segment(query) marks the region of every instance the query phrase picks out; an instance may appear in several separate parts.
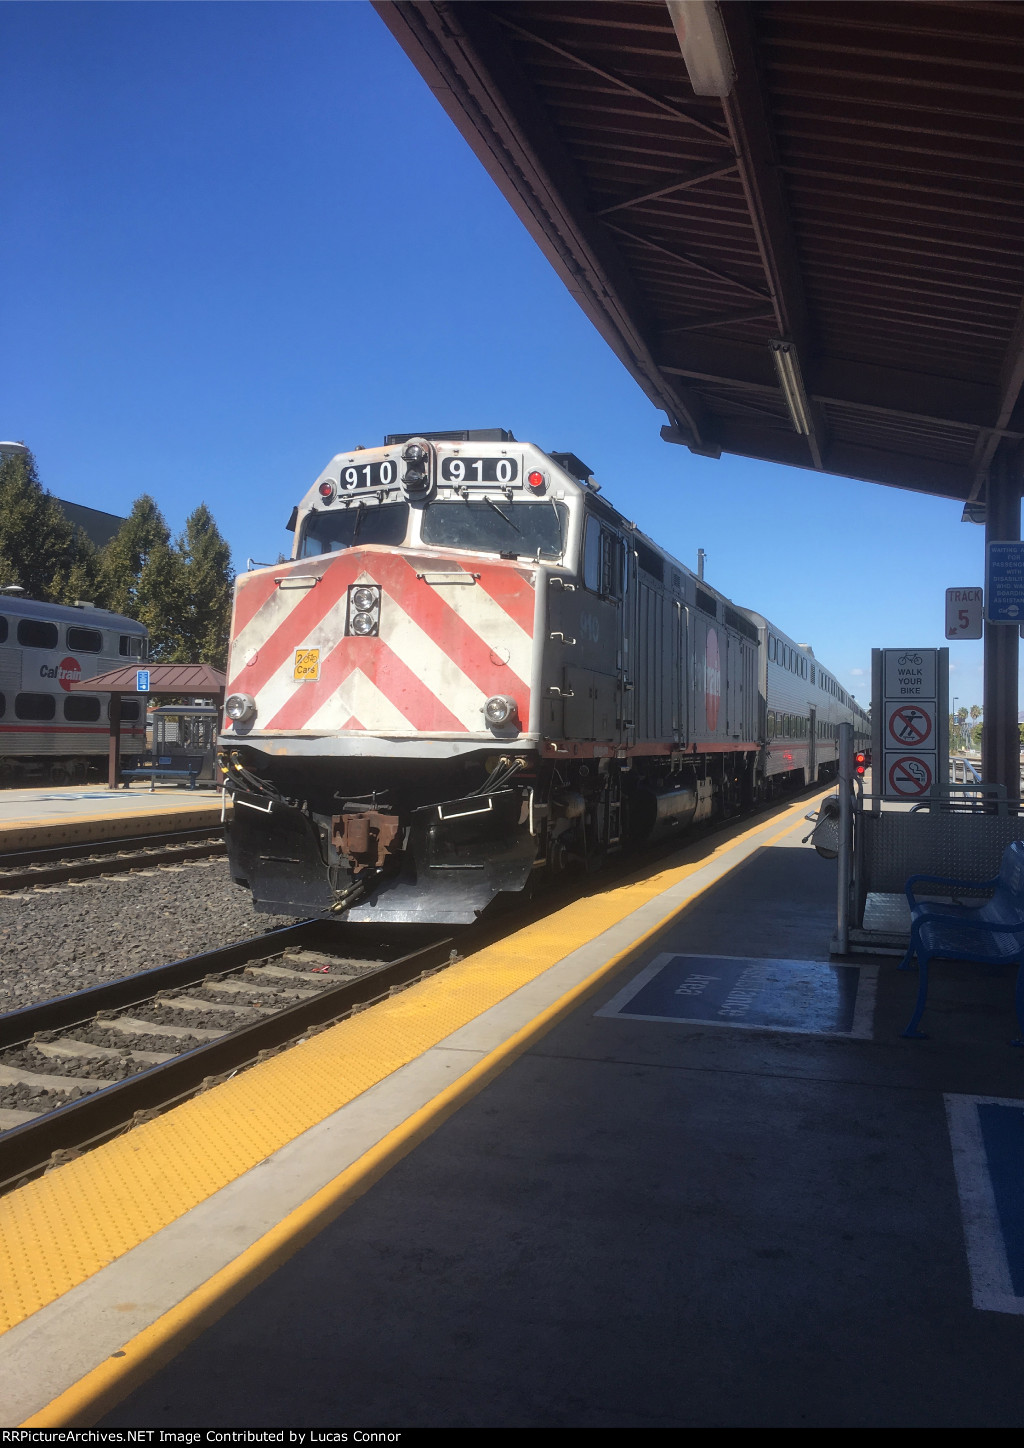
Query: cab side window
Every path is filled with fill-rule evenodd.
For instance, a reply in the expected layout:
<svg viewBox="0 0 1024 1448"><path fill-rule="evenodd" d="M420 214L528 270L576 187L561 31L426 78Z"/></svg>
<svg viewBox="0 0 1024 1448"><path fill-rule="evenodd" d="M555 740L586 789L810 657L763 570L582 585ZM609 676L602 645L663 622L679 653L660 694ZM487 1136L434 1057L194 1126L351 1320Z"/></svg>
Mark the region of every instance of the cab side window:
<svg viewBox="0 0 1024 1448"><path fill-rule="evenodd" d="M587 517L584 544L583 582L587 589L594 592L600 592L601 572L601 530L599 522L594 517Z"/></svg>
<svg viewBox="0 0 1024 1448"><path fill-rule="evenodd" d="M583 580L586 588L604 597L618 599L624 595L625 564L626 558L624 541L617 533L591 516L587 518L584 541Z"/></svg>

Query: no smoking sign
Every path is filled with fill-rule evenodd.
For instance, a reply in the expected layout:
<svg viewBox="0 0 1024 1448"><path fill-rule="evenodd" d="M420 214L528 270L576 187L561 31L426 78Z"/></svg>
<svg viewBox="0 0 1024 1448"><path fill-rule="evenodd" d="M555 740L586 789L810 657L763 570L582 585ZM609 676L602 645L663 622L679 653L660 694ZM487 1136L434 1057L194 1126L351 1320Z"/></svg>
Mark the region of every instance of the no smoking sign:
<svg viewBox="0 0 1024 1448"><path fill-rule="evenodd" d="M932 762L926 757L909 754L894 758L888 757L886 761L889 788L894 796L909 798L924 796L931 787L933 779Z"/></svg>

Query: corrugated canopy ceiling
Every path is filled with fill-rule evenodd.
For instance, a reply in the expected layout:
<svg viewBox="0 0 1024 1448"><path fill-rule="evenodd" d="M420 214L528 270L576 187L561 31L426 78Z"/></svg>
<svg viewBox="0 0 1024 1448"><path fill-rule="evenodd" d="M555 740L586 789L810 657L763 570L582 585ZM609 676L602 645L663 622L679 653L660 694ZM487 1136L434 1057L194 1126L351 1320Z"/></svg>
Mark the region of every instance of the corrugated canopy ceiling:
<svg viewBox="0 0 1024 1448"><path fill-rule="evenodd" d="M726 3L719 10L736 76L727 97L695 96L671 12L663 0L377 4L376 7L599 331L669 420L668 436L702 453L727 452L965 499L980 496L993 458L1015 450L1024 433L1024 103L1024 5L1016 3ZM807 435L799 432L780 385L771 344L789 340L807 398Z"/></svg>

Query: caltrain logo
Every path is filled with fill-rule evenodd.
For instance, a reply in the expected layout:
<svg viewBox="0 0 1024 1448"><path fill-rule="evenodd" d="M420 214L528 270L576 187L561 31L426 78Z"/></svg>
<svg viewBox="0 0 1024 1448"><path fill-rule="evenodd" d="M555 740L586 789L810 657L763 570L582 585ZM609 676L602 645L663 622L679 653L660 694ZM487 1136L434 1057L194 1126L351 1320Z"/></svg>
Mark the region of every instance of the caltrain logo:
<svg viewBox="0 0 1024 1448"><path fill-rule="evenodd" d="M708 730L713 732L717 729L721 692L721 672L719 648L717 633L714 629L708 629L705 654L705 669L704 673L706 720Z"/></svg>
<svg viewBox="0 0 1024 1448"><path fill-rule="evenodd" d="M65 658L56 666L43 665L40 669L40 677L57 680L64 691L69 691L71 684L80 681L82 677L82 671L80 663L74 658L69 656Z"/></svg>

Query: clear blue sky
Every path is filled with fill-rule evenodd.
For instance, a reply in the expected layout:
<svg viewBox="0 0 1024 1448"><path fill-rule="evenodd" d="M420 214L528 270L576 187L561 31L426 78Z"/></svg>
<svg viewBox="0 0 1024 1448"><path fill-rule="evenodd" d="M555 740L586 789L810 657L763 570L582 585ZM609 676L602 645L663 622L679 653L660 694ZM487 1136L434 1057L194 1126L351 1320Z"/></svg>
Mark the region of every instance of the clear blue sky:
<svg viewBox="0 0 1024 1448"><path fill-rule="evenodd" d="M961 524L956 503L741 459L703 460L659 440L660 415L588 324L368 3L9 3L0 3L3 346L0 356L0 437L23 439L34 449L44 484L59 497L120 513L150 491L176 531L199 501L209 504L241 567L290 547L283 525L293 505L334 452L402 430L502 425L548 449L573 450L592 466L606 496L689 566L704 546L709 580L811 646L865 704L869 699L871 646L942 646L944 588L982 583L983 529ZM981 643L951 644L951 695L981 703Z"/></svg>

